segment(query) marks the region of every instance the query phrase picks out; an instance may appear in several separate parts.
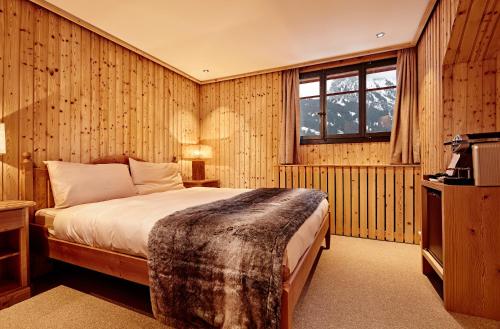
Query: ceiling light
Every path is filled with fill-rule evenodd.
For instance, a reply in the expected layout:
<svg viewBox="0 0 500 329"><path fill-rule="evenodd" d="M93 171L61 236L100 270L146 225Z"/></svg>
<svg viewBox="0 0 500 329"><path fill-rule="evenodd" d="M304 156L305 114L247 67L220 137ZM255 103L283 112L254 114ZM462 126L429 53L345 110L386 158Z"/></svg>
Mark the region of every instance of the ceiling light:
<svg viewBox="0 0 500 329"><path fill-rule="evenodd" d="M209 71L209 69L203 69L203 70L204 73L208 73Z"/></svg>
<svg viewBox="0 0 500 329"><path fill-rule="evenodd" d="M376 36L377 38L381 38L385 36L385 32L380 32L376 34Z"/></svg>

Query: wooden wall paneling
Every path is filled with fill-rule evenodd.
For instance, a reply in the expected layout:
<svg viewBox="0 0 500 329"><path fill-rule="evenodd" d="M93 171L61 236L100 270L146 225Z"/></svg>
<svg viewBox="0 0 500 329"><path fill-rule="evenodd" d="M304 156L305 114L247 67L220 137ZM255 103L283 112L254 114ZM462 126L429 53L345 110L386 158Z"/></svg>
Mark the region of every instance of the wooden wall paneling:
<svg viewBox="0 0 500 329"><path fill-rule="evenodd" d="M0 0L0 120L4 123L4 106L5 102L4 93L4 68L5 48L6 26L6 18L7 12L6 7L6 3L4 0ZM0 155L0 186L2 187L2 191L0 194L0 198L3 199L4 197L3 187L4 187L3 183L4 169L3 171L4 163L4 155Z"/></svg>
<svg viewBox="0 0 500 329"><path fill-rule="evenodd" d="M394 241L394 218L395 202L394 195L395 197L394 172L394 168L388 167L385 171L385 239L388 241Z"/></svg>
<svg viewBox="0 0 500 329"><path fill-rule="evenodd" d="M414 243L419 244L421 240L422 216L422 202L421 183L422 177L420 168L414 168L414 201L415 199L414 206Z"/></svg>
<svg viewBox="0 0 500 329"><path fill-rule="evenodd" d="M99 152L99 156L103 156L108 154L108 110L109 106L108 99L109 93L107 92L108 88L109 79L108 78L109 71L108 60L108 47L107 45L108 41L100 38L100 59L99 68L100 72L99 77L100 84L99 95L100 112L99 117L100 126L99 133L99 139L100 143Z"/></svg>
<svg viewBox="0 0 500 329"><path fill-rule="evenodd" d="M313 170L312 166L308 166L305 168L306 174L305 180L306 184L306 188L313 188Z"/></svg>
<svg viewBox="0 0 500 329"><path fill-rule="evenodd" d="M81 39L81 28L73 23L70 27L69 37L70 57L69 61L70 65L69 75L70 81L70 95L69 102L70 104L69 108L70 114L69 118L70 134L70 161L75 162L81 162L80 156L81 152L80 146L81 112L80 90L81 84L81 49L80 45Z"/></svg>
<svg viewBox="0 0 500 329"><path fill-rule="evenodd" d="M376 213L377 217L376 222L376 235L378 240L386 240L385 234L386 230L386 215L385 211L386 195L385 182L386 178L385 167L376 167L376 173L377 179L376 177L377 185L376 190L377 194L376 199Z"/></svg>
<svg viewBox="0 0 500 329"><path fill-rule="evenodd" d="M174 76L170 71L168 74L168 111L169 133L169 152L172 157L176 152L175 146L176 144L175 137L174 125L175 127L174 116L175 103L174 100Z"/></svg>
<svg viewBox="0 0 500 329"><path fill-rule="evenodd" d="M348 236L409 243L420 243L421 214L417 206L421 201L420 197L421 189L420 183L421 173L419 166L362 165L358 166L314 165L282 165L278 167L280 187L293 188L302 187L320 189L328 195L330 218L335 234Z"/></svg>
<svg viewBox="0 0 500 329"><path fill-rule="evenodd" d="M239 187L241 188L245 187L246 179L246 174L245 164L247 163L246 150L246 140L245 136L246 128L246 119L245 115L246 109L246 87L243 80L240 79L236 82L240 91L238 95L239 99L237 110L238 108L239 120L239 128L237 133L239 137L239 169L238 173L239 179ZM279 183L276 175L276 187ZM204 90L203 86L200 90Z"/></svg>
<svg viewBox="0 0 500 329"><path fill-rule="evenodd" d="M336 195L335 203L336 203L335 207L336 211L335 214L336 218L335 223L336 224L335 229L335 234L339 235L343 235L344 229L343 225L344 223L344 202L343 197L345 197L343 190L343 178L342 167L335 167L335 187L336 191L335 195Z"/></svg>
<svg viewBox="0 0 500 329"><path fill-rule="evenodd" d="M60 47L61 43L60 24L60 20L55 14L49 13L48 16L48 53L47 64L48 68L47 95L47 126L46 130L47 136L47 150L46 154L48 159L60 159L59 146L59 128L60 106Z"/></svg>
<svg viewBox="0 0 500 329"><path fill-rule="evenodd" d="M150 78L150 63L147 61L142 61L142 77L141 81L142 87L142 115L140 119L141 128L142 143L141 147L142 153L142 159L149 161L149 157L150 139L148 126L149 124L149 113L151 110L149 98L151 97ZM177 131L173 131L176 136Z"/></svg>
<svg viewBox="0 0 500 329"><path fill-rule="evenodd" d="M343 215L343 234L351 237L351 201L352 197L351 190L351 167L342 167L343 183L343 193L344 197L343 202L344 200Z"/></svg>
<svg viewBox="0 0 500 329"><path fill-rule="evenodd" d="M123 49L122 66L122 104L123 110L122 109L123 140L123 154L130 155L131 143L130 133L132 112L133 112L131 104L131 74L130 51ZM164 147L162 152L167 152ZM161 132L164 134L164 131Z"/></svg>
<svg viewBox="0 0 500 329"><path fill-rule="evenodd" d="M266 74L266 104L265 111L266 115L265 122L266 127L265 136L265 143L267 144L266 153L267 164L266 169L266 187L274 187L273 176L272 174L268 174L273 172L273 167L275 164L273 156L273 134L276 132L273 132L273 74Z"/></svg>
<svg viewBox="0 0 500 329"><path fill-rule="evenodd" d="M470 61L479 61L486 58L494 58L494 54L489 57L486 56L488 50L491 43L500 43L498 39L494 39L493 36L495 32L495 28L500 29L497 25L498 18L500 14L500 3L495 0L488 0L483 13L482 18L479 23L478 31L471 54Z"/></svg>
<svg viewBox="0 0 500 329"><path fill-rule="evenodd" d="M368 172L367 167L360 167L359 177L360 183L359 182L360 187L359 194L360 211L359 216L360 214L359 225L360 229L359 230L359 236L363 238L368 238Z"/></svg>
<svg viewBox="0 0 500 329"><path fill-rule="evenodd" d="M314 166L313 169L313 188L316 189L321 189L321 181L320 172L320 168L316 166Z"/></svg>
<svg viewBox="0 0 500 329"><path fill-rule="evenodd" d="M130 154L159 161L170 160L172 154L179 156L181 142L197 142L200 131L198 127L200 119L198 98L201 91L196 84L161 66L153 65L151 61L30 2L22 0L1 0L0 5L0 112L0 119L6 123L8 153L0 158L0 182L2 199L15 199L19 197L19 170L22 152L31 151L36 165L41 166L44 159L87 162L100 156L119 153ZM184 177L190 177L189 163L181 161ZM170 102L172 93L177 97L171 107ZM170 122L175 124L170 131Z"/></svg>
<svg viewBox="0 0 500 329"><path fill-rule="evenodd" d="M80 109L81 113L80 136L80 161L86 163L91 162L91 108L91 81L92 77L91 58L91 40L89 30L81 29L81 72L80 97Z"/></svg>
<svg viewBox="0 0 500 329"><path fill-rule="evenodd" d="M45 48L44 41L40 40L40 34L34 35L34 8L25 2L21 2L20 21L20 29L19 34L20 40L19 95L19 120L20 138L19 143L20 151L25 150L33 152L34 143L33 142L34 138L44 141L46 131L42 131L43 125L39 123L41 114L46 112L41 107L46 104L42 98L43 90L46 86L43 83L44 72L46 65L42 67L43 58L46 59L40 48ZM39 150L46 148L44 144L40 143L35 150L34 158L39 164ZM37 24L43 25L40 15L36 15ZM34 109L35 105L37 117L36 124L34 127ZM34 51L34 40L36 37L36 51ZM34 61L36 61L36 73L34 70ZM34 83L36 83L36 95L34 95L35 89ZM47 37L45 32L44 37Z"/></svg>
<svg viewBox="0 0 500 329"><path fill-rule="evenodd" d="M445 65L443 68L443 133L445 140L452 140L454 131L453 126L454 109L455 105L455 101L453 97L452 88L454 78L453 75L453 67L450 65ZM445 150L445 160L450 158L452 151L448 146Z"/></svg>
<svg viewBox="0 0 500 329"><path fill-rule="evenodd" d="M136 154L138 158L144 159L143 144L144 137L143 136L143 124L142 120L144 116L143 105L144 107L143 97L144 99L144 87L143 80L144 82L143 63L144 62L141 58L137 58L136 67L136 75L137 79L136 84L137 91L136 96L136 123L135 121L136 129Z"/></svg>
<svg viewBox="0 0 500 329"><path fill-rule="evenodd" d="M90 141L90 159L92 160L98 158L100 153L100 131L101 127L100 116L101 115L100 92L100 42L97 36L91 33L90 38L90 54L91 68L90 85L91 95L90 93L91 103L90 107L91 115L90 119L91 125L90 132L91 136Z"/></svg>
<svg viewBox="0 0 500 329"><path fill-rule="evenodd" d="M359 195L360 191L359 180L359 167L352 167L351 170L351 236L358 237L359 235L359 228L360 224L359 219Z"/></svg>
<svg viewBox="0 0 500 329"><path fill-rule="evenodd" d="M414 243L414 230L415 226L414 207L415 198L414 183L414 175L413 168L405 168L404 171L404 225L404 241L407 243Z"/></svg>
<svg viewBox="0 0 500 329"><path fill-rule="evenodd" d="M122 48L118 46L114 46L114 68L115 84L114 88L115 102L114 106L115 108L115 118L114 122L115 130L115 154L124 154L123 147L123 114L124 112L123 103L123 55Z"/></svg>
<svg viewBox="0 0 500 329"><path fill-rule="evenodd" d="M500 56L497 56L496 61L496 88L495 86L496 92L496 129L500 131Z"/></svg>
<svg viewBox="0 0 500 329"><path fill-rule="evenodd" d="M235 162L235 153L236 155L235 146L235 137L236 133L235 126L235 114L234 110L235 88L234 80L231 80L228 82L229 86L229 91L227 95L227 99L226 103L227 109L226 108L228 119L228 126L227 133L229 138L227 151L228 155L228 163L227 167L229 176L228 178L229 182L229 187L234 188L236 187L234 166ZM265 125L265 122L262 123Z"/></svg>
<svg viewBox="0 0 500 329"><path fill-rule="evenodd" d="M256 151L256 110L259 108L256 108L256 89L257 77L253 75L250 79L250 115L249 119L250 125L250 142L249 147L250 175L250 188L256 188L256 157L258 153Z"/></svg>
<svg viewBox="0 0 500 329"><path fill-rule="evenodd" d="M368 205L367 209L368 213L368 218L367 222L368 228L368 237L372 239L376 239L376 217L377 213L376 209L377 205L376 196L377 192L376 185L377 182L376 177L376 167L368 167L368 184L367 193Z"/></svg>
<svg viewBox="0 0 500 329"><path fill-rule="evenodd" d="M148 89L147 116L146 122L147 144L147 157L148 161L154 161L155 157L155 137L154 133L155 123L155 113L156 109L155 104L156 97L155 74L155 66L156 64L152 62L148 62L147 85ZM179 106L177 110L177 114L179 122L182 118L182 107ZM178 129L177 131L180 138L182 141L182 130ZM181 85L179 89L178 97L180 98L182 94L181 91Z"/></svg>
<svg viewBox="0 0 500 329"><path fill-rule="evenodd" d="M480 24L488 1L486 0L476 0L472 1L463 1L471 3L467 19L467 23L465 24L461 40L460 46L457 53L456 62L468 62L472 55L473 47L476 40L476 37L479 31Z"/></svg>
<svg viewBox="0 0 500 329"><path fill-rule="evenodd" d="M163 112L164 114L163 106L164 106L163 102L164 92L162 68L158 65L154 64L154 73L155 83L154 87L155 91L155 110L153 111L154 115L154 162L164 162L163 155L162 156L165 147L163 139L163 129L164 121Z"/></svg>
<svg viewBox="0 0 500 329"><path fill-rule="evenodd" d="M467 127L466 132L476 132L481 131L482 125L482 117L481 113L482 105L482 62L477 63L470 63L468 66L468 79L466 93L467 109L466 113L467 113L466 119Z"/></svg>
<svg viewBox="0 0 500 329"><path fill-rule="evenodd" d="M335 222L336 214L336 206L335 199L336 201L336 196L335 191L336 193L335 178L335 172L333 167L328 167L328 189L327 187L328 193L328 197L330 217L329 216L330 224L330 228L332 235L335 231L336 226ZM299 167L299 175L301 174L301 170L300 169L304 167ZM299 185L299 187L303 187L301 186Z"/></svg>
<svg viewBox="0 0 500 329"><path fill-rule="evenodd" d="M404 242L404 200L405 202L404 195L404 172L403 168L397 167L395 170L395 242Z"/></svg>
<svg viewBox="0 0 500 329"><path fill-rule="evenodd" d="M20 56L19 52L20 48L20 39L19 35L21 11L21 1L7 1L5 23L5 35L4 44L9 46L4 49L4 91L3 106L3 122L5 123L6 135L6 147L8 151L3 157L3 191L2 195L3 199L18 199L18 184L19 180L18 171L20 154L19 145L19 99L20 79L19 74Z"/></svg>
<svg viewBox="0 0 500 329"><path fill-rule="evenodd" d="M482 117L482 122L481 131L496 131L497 126L496 125L497 116L496 109L496 99L495 101L496 93L496 74L500 75L500 71L499 73L497 73L496 64L496 59L487 59L482 62L482 110L480 114Z"/></svg>
<svg viewBox="0 0 500 329"><path fill-rule="evenodd" d="M282 76L280 72L273 74L273 99L272 103L273 113L273 165L278 164L279 160L278 160L280 137L279 133L280 133L281 124L282 116L281 118L282 100L281 86L282 80Z"/></svg>

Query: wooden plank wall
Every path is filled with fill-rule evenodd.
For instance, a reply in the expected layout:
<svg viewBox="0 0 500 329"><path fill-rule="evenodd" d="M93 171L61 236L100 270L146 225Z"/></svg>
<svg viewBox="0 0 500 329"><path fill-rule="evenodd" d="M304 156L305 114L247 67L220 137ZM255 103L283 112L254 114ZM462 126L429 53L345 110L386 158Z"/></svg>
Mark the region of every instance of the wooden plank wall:
<svg viewBox="0 0 500 329"><path fill-rule="evenodd" d="M420 240L421 218L420 206L421 190L421 175L419 166L380 166L360 165L356 166L316 165L288 165L279 167L279 186L289 188L313 188L320 189L328 194L330 209L330 220L333 234L340 235L418 244Z"/></svg>
<svg viewBox="0 0 500 329"><path fill-rule="evenodd" d="M500 1L492 0L460 0L457 17L451 33L449 45L444 57L443 76L443 97L444 109L443 119L445 139L449 139L456 134L500 131L500 23ZM451 150L446 150L444 160L446 164L451 156Z"/></svg>
<svg viewBox="0 0 500 329"><path fill-rule="evenodd" d="M443 143L445 137L443 131L443 97L442 93L443 59L445 54L455 18L459 0L439 0L425 28L417 45L418 57L418 103L420 122L421 154L422 174L435 173L433 172L442 171L445 166L444 161L444 154L445 150Z"/></svg>
<svg viewBox="0 0 500 329"><path fill-rule="evenodd" d="M307 187L320 188L329 193L332 217L333 233L359 237L368 237L382 240L412 243L419 243L420 216L419 207L420 172L419 167L394 167L388 165L388 143L372 143L313 145L301 146L302 164L298 166L278 166L278 152L281 110L281 73L271 73L203 85L200 91L200 142L214 147L214 158L206 162L207 177L220 179L222 187L241 188L274 187Z"/></svg>
<svg viewBox="0 0 500 329"><path fill-rule="evenodd" d="M200 142L214 147L214 158L206 162L207 177L221 179L221 186L247 188L276 186L277 179L274 167L278 165L278 149L280 134L280 122L282 106L281 91L281 73L278 72L202 85L200 92ZM354 143L350 144L301 145L299 150L303 164L318 164L369 165L388 164L389 143Z"/></svg>
<svg viewBox="0 0 500 329"><path fill-rule="evenodd" d="M0 121L5 122L7 131L7 154L0 158L0 173L1 199L18 199L19 166L22 152L31 151L35 162L39 167L45 159L59 159L67 161L86 162L104 155L121 154L130 155L153 161L169 161L173 155L180 156L180 143L194 143L198 141L199 131L199 85L93 33L25 0L0 0ZM184 176L190 177L190 163L181 162Z"/></svg>
<svg viewBox="0 0 500 329"><path fill-rule="evenodd" d="M202 85L200 92L200 143L212 145L214 157L206 162L207 177L220 179L221 186L241 188L272 187L277 185L277 177L275 167L278 163L278 145L280 130L280 120L282 104L281 93L281 73L278 72Z"/></svg>
<svg viewBox="0 0 500 329"><path fill-rule="evenodd" d="M499 63L498 54L500 47L500 23L499 25L500 5L499 0L440 0L437 5L418 43L419 110L420 114L422 166L423 174L443 171L448 164L451 153L449 149L443 146L443 142L458 134L477 132L496 131L500 130L500 116Z"/></svg>

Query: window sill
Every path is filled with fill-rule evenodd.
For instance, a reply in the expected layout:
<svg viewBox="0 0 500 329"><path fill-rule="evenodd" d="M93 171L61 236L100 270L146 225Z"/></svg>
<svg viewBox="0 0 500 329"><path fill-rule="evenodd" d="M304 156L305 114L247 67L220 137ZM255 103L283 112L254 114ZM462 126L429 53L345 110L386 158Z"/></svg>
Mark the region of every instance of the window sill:
<svg viewBox="0 0 500 329"><path fill-rule="evenodd" d="M357 143L373 143L390 142L390 135L383 135L381 136L359 137L351 137L341 138L341 137L321 139L319 138L305 138L301 137L300 144L301 145L327 144L334 144Z"/></svg>

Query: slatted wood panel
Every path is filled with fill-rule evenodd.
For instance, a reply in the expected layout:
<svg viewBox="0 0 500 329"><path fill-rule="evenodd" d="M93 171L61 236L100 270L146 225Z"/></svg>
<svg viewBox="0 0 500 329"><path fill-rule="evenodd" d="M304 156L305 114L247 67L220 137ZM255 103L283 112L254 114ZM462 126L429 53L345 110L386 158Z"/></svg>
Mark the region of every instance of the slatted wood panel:
<svg viewBox="0 0 500 329"><path fill-rule="evenodd" d="M143 158L152 161L169 161L174 154L179 157L181 143L197 143L199 134L199 85L50 12L24 0L0 0L0 121L6 122L7 136L7 154L0 158L0 199L18 199L19 166L22 152L31 151L35 162L39 167L45 159L59 159L67 161L85 162L98 157L111 154L126 154ZM190 177L190 163L181 160L182 171L186 177Z"/></svg>
<svg viewBox="0 0 500 329"><path fill-rule="evenodd" d="M459 0L443 0L438 2L425 28L417 45L418 51L418 103L420 118L421 158L423 173L433 173L438 171L442 171L445 166L444 155L445 150L443 143L445 138L444 134L443 119L444 114L442 88L443 60L455 21Z"/></svg>
<svg viewBox="0 0 500 329"><path fill-rule="evenodd" d="M279 144L282 101L281 97L281 73L271 73L250 77L202 85L200 92L200 116L201 128L200 142L213 146L214 158L206 162L207 177L220 179L223 187L267 187L276 185L277 178L274 166L278 165L278 148ZM389 143L353 143L348 144L302 145L299 150L302 164L325 164L329 163L375 165L388 164Z"/></svg>
<svg viewBox="0 0 500 329"><path fill-rule="evenodd" d="M285 188L297 188L304 187L320 189L328 194L330 206L330 222L335 234L349 236L418 244L420 240L419 232L421 228L420 195L421 191L421 172L419 166L366 166L300 165L298 166L279 166L279 186ZM312 182L312 185L305 184L301 182Z"/></svg>
<svg viewBox="0 0 500 329"><path fill-rule="evenodd" d="M207 177L220 179L222 187L242 187L249 188L277 186L278 177L275 168L278 162L278 148L282 102L281 97L281 73L272 73L245 78L225 81L201 86L200 95L200 142L212 146L214 151L214 158L206 161Z"/></svg>
<svg viewBox="0 0 500 329"><path fill-rule="evenodd" d="M444 170L449 161L451 153L449 149L443 146L443 142L458 134L493 131L500 131L500 90L499 86L500 76L499 52L500 48L500 2L496 0L443 0L438 3L418 44L419 108L420 114L422 165L423 174Z"/></svg>

